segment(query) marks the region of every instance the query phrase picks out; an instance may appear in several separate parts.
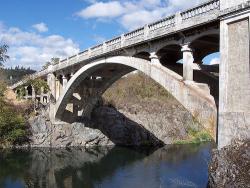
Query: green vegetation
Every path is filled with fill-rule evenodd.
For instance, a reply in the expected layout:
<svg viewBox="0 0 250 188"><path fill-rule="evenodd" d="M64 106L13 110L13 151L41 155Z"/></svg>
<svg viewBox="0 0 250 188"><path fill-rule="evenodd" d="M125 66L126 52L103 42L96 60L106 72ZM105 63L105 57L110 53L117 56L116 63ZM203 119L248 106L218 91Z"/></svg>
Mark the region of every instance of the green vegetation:
<svg viewBox="0 0 250 188"><path fill-rule="evenodd" d="M50 65L52 64L50 62L46 62L42 67L43 70L47 69L49 66Z"/></svg>
<svg viewBox="0 0 250 188"><path fill-rule="evenodd" d="M4 94L6 90L6 85L2 82L0 82L0 147L2 147L10 145L14 145L19 144L27 140L28 131L25 119L25 111L21 107L11 104L6 101L5 102Z"/></svg>
<svg viewBox="0 0 250 188"><path fill-rule="evenodd" d="M192 143L195 144L199 143L204 142L212 141L212 138L210 134L205 130L201 128L195 128L189 127L188 132L189 139L185 140L178 140L173 143L176 144L188 144Z"/></svg>
<svg viewBox="0 0 250 188"><path fill-rule="evenodd" d="M58 64L60 62L60 58L56 58L55 57L51 58L51 63L54 65Z"/></svg>
<svg viewBox="0 0 250 188"><path fill-rule="evenodd" d="M15 69L2 69L3 64L9 57L7 53L8 46L4 44L0 46L0 67L1 65L0 72L0 147L10 146L22 143L27 141L28 131L28 127L26 124L26 119L25 119L27 111L24 109L29 108L29 105L26 106L26 108L23 106L15 105L8 101L5 96L7 89L7 84L12 84L11 82L15 82L19 80L27 74L35 73L32 70L23 68L16 67Z"/></svg>
<svg viewBox="0 0 250 188"><path fill-rule="evenodd" d="M42 91L41 90L43 87L43 92L46 93L49 91L49 85L48 87L47 82L39 78L32 80L30 80L23 85L18 87L17 88L18 92L18 96L16 97L21 98L24 96L25 96L25 87L32 86L34 87L35 92L37 95L41 94Z"/></svg>
<svg viewBox="0 0 250 188"><path fill-rule="evenodd" d="M8 46L9 45L4 44L0 46L0 66L3 66L3 64L9 57L7 54Z"/></svg>

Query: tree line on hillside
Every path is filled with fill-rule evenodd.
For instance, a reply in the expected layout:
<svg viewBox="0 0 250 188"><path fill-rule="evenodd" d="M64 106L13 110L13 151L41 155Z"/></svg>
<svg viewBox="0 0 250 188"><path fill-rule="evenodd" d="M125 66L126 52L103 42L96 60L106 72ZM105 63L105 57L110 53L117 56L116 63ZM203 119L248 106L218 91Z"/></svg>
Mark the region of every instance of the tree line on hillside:
<svg viewBox="0 0 250 188"><path fill-rule="evenodd" d="M8 49L8 45L4 44L2 45L0 45L0 79L1 81L6 83L6 84L10 85L21 80L24 76L35 73L36 71L29 68L26 68L17 66L13 68L4 68L4 64L9 58L9 56L7 54Z"/></svg>
<svg viewBox="0 0 250 188"><path fill-rule="evenodd" d="M17 66L14 68L4 68L0 69L0 79L7 83L9 85L10 85L17 82L26 76L32 74L36 72L36 71L29 68L26 68Z"/></svg>

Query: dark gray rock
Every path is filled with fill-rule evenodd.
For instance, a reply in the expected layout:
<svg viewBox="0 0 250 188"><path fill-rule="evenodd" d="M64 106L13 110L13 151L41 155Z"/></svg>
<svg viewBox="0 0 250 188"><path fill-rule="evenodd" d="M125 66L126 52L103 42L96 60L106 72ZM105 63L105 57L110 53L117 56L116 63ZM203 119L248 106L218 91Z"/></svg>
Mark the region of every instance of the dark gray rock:
<svg viewBox="0 0 250 188"><path fill-rule="evenodd" d="M250 139L245 141L235 141L229 146L225 147L220 150L214 150L212 155L212 159L209 168L209 187L212 188L224 187L237 188L250 188Z"/></svg>
<svg viewBox="0 0 250 188"><path fill-rule="evenodd" d="M177 140L184 140L188 138L188 128L191 126L198 127L198 125L194 124L191 114L185 110L176 106L162 105L150 103L150 109L148 109L148 105L143 106L137 105L131 105L134 111L130 112L130 110L122 109L118 110L112 107L106 106L101 106L97 107L92 111L91 120L73 123L59 123L53 124L49 121L47 112L45 109L41 109L38 115L29 119L31 134L31 138L30 146L35 147L56 147L79 146L83 146L87 147L91 146L118 145L132 146L147 145L156 146L166 144L171 144Z"/></svg>
<svg viewBox="0 0 250 188"><path fill-rule="evenodd" d="M95 109L92 113L92 116L93 126L98 129L108 137L111 141L117 145L134 146L145 145L149 145L154 146L163 145L163 142L150 132L150 130L145 129L145 127L132 120L128 118L123 114L119 112L114 108L103 106L104 107L99 107Z"/></svg>

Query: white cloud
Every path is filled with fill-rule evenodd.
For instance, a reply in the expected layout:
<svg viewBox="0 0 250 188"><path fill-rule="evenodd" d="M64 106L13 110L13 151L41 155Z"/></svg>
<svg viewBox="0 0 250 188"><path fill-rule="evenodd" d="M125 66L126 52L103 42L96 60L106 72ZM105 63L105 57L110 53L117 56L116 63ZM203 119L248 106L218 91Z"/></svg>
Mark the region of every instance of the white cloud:
<svg viewBox="0 0 250 188"><path fill-rule="evenodd" d="M216 57L217 58L213 58L210 62L209 65L216 65L220 63L220 59Z"/></svg>
<svg viewBox="0 0 250 188"><path fill-rule="evenodd" d="M124 13L125 10L124 9L120 3L116 1L111 1L113 2L106 2L108 3L101 2L97 2L84 9L77 13L77 15L83 18L104 18L102 17L110 18L119 16Z"/></svg>
<svg viewBox="0 0 250 188"><path fill-rule="evenodd" d="M48 28L46 24L42 22L37 24L32 25L33 28L37 30L37 31L42 33L43 32L47 32L48 30Z"/></svg>
<svg viewBox="0 0 250 188"><path fill-rule="evenodd" d="M18 28L12 27L8 28L3 25L0 25L0 41L9 45L9 49L8 54L10 56L10 60L4 64L8 67L20 65L18 66L30 67L34 69L39 70L45 62L49 61L52 57L56 57L63 58L73 55L79 52L79 46L70 39L67 39L59 35L53 35L43 36L39 34L31 32L27 32L22 30Z"/></svg>
<svg viewBox="0 0 250 188"><path fill-rule="evenodd" d="M121 23L123 27L132 30L130 29L135 29L139 27L137 26L142 26L148 23L150 23L156 20L161 18L162 17L162 13L161 9L157 9L159 10L148 11L146 10L136 11L138 12L133 12L129 14L125 14L121 19Z"/></svg>
<svg viewBox="0 0 250 188"><path fill-rule="evenodd" d="M98 21L106 19L115 19L119 23L126 29L129 30L134 29L143 25L164 17L168 15L173 14L177 11L183 10L199 4L207 0L151 0L117 1L111 1L105 2L94 0L96 1L88 1L91 5L83 9L77 13L78 16L85 19L94 18L98 20Z"/></svg>

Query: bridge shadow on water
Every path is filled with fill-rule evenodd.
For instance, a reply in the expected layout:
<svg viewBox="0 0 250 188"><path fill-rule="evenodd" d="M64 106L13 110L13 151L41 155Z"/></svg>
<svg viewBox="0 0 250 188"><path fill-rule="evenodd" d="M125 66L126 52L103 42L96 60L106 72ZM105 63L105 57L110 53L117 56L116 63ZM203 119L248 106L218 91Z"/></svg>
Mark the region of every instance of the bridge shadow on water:
<svg viewBox="0 0 250 188"><path fill-rule="evenodd" d="M22 187L37 188L77 188L84 187L88 188L97 187L152 187L205 187L207 180L207 164L210 157L210 150L214 147L210 144L203 144L199 145L167 146L155 150L151 148L143 147L132 148L124 147L110 147L80 148L57 149L45 148L14 150L4 150L0 151L0 157L1 161L0 166L0 187L7 187L18 188Z"/></svg>

